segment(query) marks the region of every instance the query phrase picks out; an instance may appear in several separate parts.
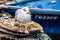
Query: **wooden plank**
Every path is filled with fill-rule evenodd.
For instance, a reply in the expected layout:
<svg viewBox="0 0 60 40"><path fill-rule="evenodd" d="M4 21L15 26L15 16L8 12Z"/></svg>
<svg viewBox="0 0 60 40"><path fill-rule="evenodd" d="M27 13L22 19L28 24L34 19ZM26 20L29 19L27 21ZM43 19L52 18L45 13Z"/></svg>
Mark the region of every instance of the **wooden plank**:
<svg viewBox="0 0 60 40"><path fill-rule="evenodd" d="M8 2L10 0L0 0L0 4L5 3L3 2Z"/></svg>
<svg viewBox="0 0 60 40"><path fill-rule="evenodd" d="M4 1L0 1L0 4L4 3Z"/></svg>

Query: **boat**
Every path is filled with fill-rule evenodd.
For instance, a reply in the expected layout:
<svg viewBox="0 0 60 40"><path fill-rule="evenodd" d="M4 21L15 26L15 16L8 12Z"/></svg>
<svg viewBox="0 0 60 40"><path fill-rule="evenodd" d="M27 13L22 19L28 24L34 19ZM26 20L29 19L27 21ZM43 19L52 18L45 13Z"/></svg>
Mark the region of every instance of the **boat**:
<svg viewBox="0 0 60 40"><path fill-rule="evenodd" d="M52 0L47 1L45 0L46 1L39 0L38 1L34 1L30 2L32 1L24 2L8 2L1 5L4 5L8 7L6 8L2 8L1 11L2 13L7 12L8 12L12 15L15 16L15 11L22 8L23 7L29 7L30 9L30 11L32 15L32 20L42 25L44 29L44 32L48 34L60 34L60 5L58 5L60 2L60 1L56 0L52 1Z"/></svg>

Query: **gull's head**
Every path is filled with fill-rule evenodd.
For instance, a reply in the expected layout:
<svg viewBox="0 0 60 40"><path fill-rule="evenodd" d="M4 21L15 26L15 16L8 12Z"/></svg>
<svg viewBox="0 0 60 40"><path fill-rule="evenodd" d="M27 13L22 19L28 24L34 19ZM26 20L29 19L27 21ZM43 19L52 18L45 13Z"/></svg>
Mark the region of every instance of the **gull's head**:
<svg viewBox="0 0 60 40"><path fill-rule="evenodd" d="M30 11L28 7L23 7L22 9L26 14L30 14Z"/></svg>

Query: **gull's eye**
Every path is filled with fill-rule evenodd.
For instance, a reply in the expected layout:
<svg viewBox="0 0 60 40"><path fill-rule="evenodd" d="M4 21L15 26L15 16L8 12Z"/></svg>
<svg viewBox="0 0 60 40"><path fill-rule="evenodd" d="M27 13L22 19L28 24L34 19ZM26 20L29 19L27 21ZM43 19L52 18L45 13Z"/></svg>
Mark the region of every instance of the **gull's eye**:
<svg viewBox="0 0 60 40"><path fill-rule="evenodd" d="M25 11L26 11L26 9L22 9Z"/></svg>

